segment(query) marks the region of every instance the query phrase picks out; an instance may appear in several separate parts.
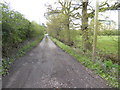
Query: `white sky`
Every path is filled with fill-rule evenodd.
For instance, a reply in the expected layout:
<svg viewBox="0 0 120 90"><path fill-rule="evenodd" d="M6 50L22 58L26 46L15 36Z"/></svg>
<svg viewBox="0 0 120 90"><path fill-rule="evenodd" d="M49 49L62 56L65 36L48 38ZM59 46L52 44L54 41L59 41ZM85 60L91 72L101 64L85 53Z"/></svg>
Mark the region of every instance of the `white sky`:
<svg viewBox="0 0 120 90"><path fill-rule="evenodd" d="M9 3L10 3L11 8L15 10L20 12L21 13L28 19L31 21L35 21L40 24L41 23L45 23L46 21L45 16L44 18L44 14L46 11L45 3L46 5L48 3L53 5L55 1L58 1L56 0L3 0L6 1ZM111 11L113 12L108 12L102 15L107 16L108 16L110 20L114 20L117 24L118 22L118 11ZM94 6L94 0L91 0L93 4ZM103 17L98 17L102 19L102 18L105 19ZM101 1L105 1L103 0L98 0Z"/></svg>
<svg viewBox="0 0 120 90"><path fill-rule="evenodd" d="M31 21L36 21L38 23L45 23L46 19L45 20L44 14L46 11L46 9L45 4L48 3L53 4L54 1L57 1L55 0L4 0L9 3L10 3L10 7L15 10L20 12L22 14L28 19Z"/></svg>

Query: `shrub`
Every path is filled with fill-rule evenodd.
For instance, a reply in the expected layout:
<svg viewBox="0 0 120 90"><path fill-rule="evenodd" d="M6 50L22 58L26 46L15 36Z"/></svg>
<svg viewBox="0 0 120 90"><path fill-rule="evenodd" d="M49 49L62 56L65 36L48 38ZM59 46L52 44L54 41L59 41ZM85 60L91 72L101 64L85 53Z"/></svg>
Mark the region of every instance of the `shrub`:
<svg viewBox="0 0 120 90"><path fill-rule="evenodd" d="M36 23L31 22L25 18L24 17L22 14L16 11L10 9L8 5L5 3L0 3L0 4L2 7L2 15L3 13L2 22L2 46L3 57L7 57L9 53L9 51L13 49L14 48L16 48L19 44L28 39L30 39L41 35L41 37L44 33L44 27L40 25L39 25Z"/></svg>

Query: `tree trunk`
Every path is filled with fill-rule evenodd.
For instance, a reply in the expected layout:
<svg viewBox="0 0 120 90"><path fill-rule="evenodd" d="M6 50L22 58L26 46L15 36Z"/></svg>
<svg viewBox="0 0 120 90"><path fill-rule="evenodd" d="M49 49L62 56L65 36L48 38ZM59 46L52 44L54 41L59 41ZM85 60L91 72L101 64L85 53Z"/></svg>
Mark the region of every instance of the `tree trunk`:
<svg viewBox="0 0 120 90"><path fill-rule="evenodd" d="M69 46L71 41L70 38L70 28L69 24L70 26L69 16L67 16L66 20L67 18L66 22L67 20L66 25L67 37L67 43Z"/></svg>
<svg viewBox="0 0 120 90"><path fill-rule="evenodd" d="M68 43L70 43L70 31L69 24L69 20L67 25L68 35Z"/></svg>
<svg viewBox="0 0 120 90"><path fill-rule="evenodd" d="M98 23L98 13L99 11L98 6L99 8L98 0L96 0L96 6L95 15L94 26L95 24L94 28L94 32L93 45L93 49L92 60L95 61L96 57L95 59L96 55L96 51L97 39L97 35Z"/></svg>
<svg viewBox="0 0 120 90"><path fill-rule="evenodd" d="M89 41L88 32L88 22L87 9L88 2L82 2L82 27L81 25L82 31L82 35L83 49L86 50L84 51L89 50L91 49L91 45Z"/></svg>

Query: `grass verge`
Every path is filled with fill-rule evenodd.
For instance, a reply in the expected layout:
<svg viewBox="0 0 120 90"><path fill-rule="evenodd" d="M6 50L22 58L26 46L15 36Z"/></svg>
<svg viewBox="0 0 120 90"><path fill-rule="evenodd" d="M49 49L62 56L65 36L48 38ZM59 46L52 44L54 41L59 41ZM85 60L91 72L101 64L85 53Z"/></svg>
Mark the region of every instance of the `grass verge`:
<svg viewBox="0 0 120 90"><path fill-rule="evenodd" d="M57 45L63 50L68 53L72 56L82 64L93 71L98 75L102 77L102 78L106 80L109 86L118 88L118 69L119 67L119 71L120 69L119 65L115 64L113 64L111 60L107 60L103 61L99 60L96 62L94 62L89 58L83 55L81 55L78 53L72 48L64 44L56 39L51 37L52 41Z"/></svg>
<svg viewBox="0 0 120 90"><path fill-rule="evenodd" d="M19 52L15 53L17 54L9 58L3 58L2 61L2 66L0 66L0 71L1 69L0 74L1 75L3 75L4 76L8 74L9 68L10 68L12 63L18 58L26 54L26 52L28 52L30 50L40 42L43 38L44 37L40 37L36 38L34 41L27 43L27 44L22 46L18 51Z"/></svg>
<svg viewBox="0 0 120 90"><path fill-rule="evenodd" d="M111 61L114 63L119 63L118 56L118 36L98 36L97 43L97 56L101 58L102 60L107 59L113 60ZM77 36L73 38L73 43L74 41L73 47L75 47L81 49L80 52L82 53L83 52L82 43L82 37L81 36ZM90 41L93 39L91 38L90 37L91 40ZM90 53L89 55L91 55Z"/></svg>

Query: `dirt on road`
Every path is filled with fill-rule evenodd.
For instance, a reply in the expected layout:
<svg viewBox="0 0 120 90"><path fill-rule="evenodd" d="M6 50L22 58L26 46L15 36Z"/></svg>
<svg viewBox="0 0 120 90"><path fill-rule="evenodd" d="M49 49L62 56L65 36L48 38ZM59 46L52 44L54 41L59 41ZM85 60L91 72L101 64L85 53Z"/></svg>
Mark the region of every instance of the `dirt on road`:
<svg viewBox="0 0 120 90"><path fill-rule="evenodd" d="M10 74L4 77L3 78L3 88L108 88L105 81L97 75L96 76L93 72L82 65L76 60L71 56L63 51L52 42L48 36L48 39L44 38L39 44L24 56L15 61L10 70Z"/></svg>

